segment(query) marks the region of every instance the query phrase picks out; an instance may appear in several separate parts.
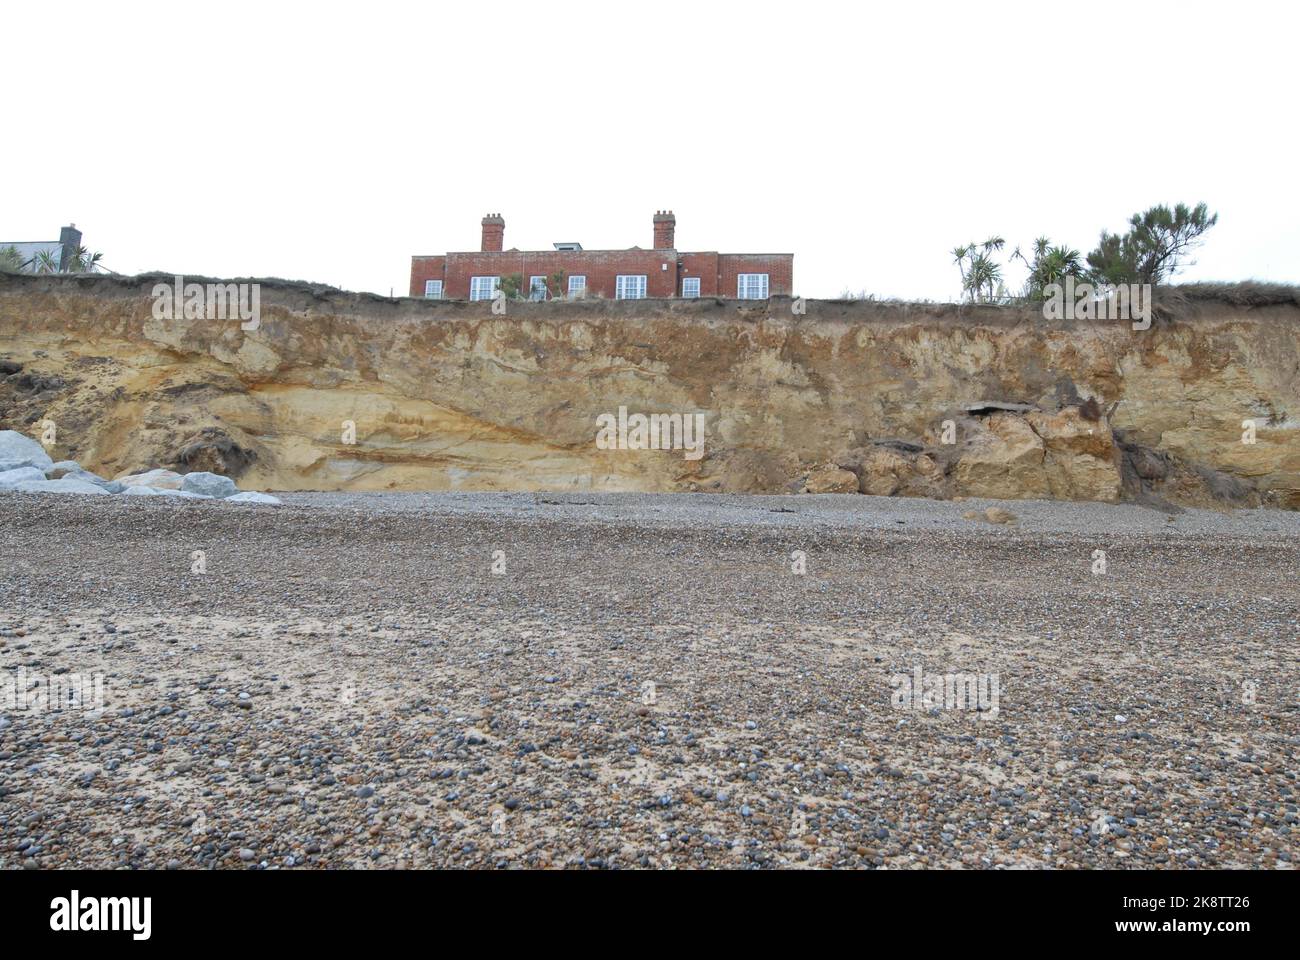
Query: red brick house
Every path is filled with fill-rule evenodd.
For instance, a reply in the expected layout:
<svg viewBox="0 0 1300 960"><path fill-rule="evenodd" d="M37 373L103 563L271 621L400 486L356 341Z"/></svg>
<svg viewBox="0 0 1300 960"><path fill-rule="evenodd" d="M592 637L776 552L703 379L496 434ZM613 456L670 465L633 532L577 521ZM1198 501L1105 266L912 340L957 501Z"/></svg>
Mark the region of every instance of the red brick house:
<svg viewBox="0 0 1300 960"><path fill-rule="evenodd" d="M521 294L536 299L597 295L612 299L716 297L750 299L792 294L793 254L722 254L715 252L682 252L675 248L675 216L669 211L654 215L654 249L584 250L578 242L555 243L552 251L503 250L504 220L498 213L482 218L481 251L412 257L410 291L412 297L479 300L492 298L503 276L518 275L521 279ZM558 285L553 278L562 273L564 278Z"/></svg>

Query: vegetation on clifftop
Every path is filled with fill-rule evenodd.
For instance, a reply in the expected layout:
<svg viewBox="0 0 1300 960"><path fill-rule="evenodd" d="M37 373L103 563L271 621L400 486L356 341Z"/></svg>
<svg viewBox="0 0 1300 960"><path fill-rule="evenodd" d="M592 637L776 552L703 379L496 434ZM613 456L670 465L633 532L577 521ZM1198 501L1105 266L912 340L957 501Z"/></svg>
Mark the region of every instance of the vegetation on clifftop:
<svg viewBox="0 0 1300 960"><path fill-rule="evenodd" d="M1103 230L1096 248L1085 257L1067 245L1056 245L1045 235L1034 241L1031 260L1017 246L1009 260L1022 260L1030 272L1019 295L1009 294L1003 283L1002 266L992 257L1006 242L1000 237L956 247L952 252L961 275L963 297L974 303L1004 303L1016 300L1043 300L1050 285L1063 283L1068 276L1097 286L1127 284L1161 285L1190 262L1187 258L1208 230L1217 223L1218 213L1211 213L1204 202L1192 207L1178 203L1172 210L1162 204L1131 216L1127 232L1118 235Z"/></svg>

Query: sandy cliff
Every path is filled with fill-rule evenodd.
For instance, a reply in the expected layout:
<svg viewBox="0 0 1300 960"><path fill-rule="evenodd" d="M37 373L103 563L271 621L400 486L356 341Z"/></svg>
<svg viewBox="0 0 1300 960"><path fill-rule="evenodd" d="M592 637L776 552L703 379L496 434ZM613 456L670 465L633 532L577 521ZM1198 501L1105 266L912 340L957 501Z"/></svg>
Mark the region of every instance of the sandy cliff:
<svg viewBox="0 0 1300 960"><path fill-rule="evenodd" d="M154 466L216 470L257 489L850 491L887 495L974 496L1300 506L1300 304L1294 291L1269 288L1181 289L1162 298L1151 330L1135 332L1126 322L1046 321L1033 309L808 301L802 314L789 302L666 301L509 304L506 316L493 315L489 305L381 298L277 281L262 281L260 327L247 332L234 320L157 320L153 314L152 286L171 277L0 277L0 426L39 435L43 420L58 428L54 454L105 475ZM599 415L704 414L705 455L692 461L680 450L597 449ZM1243 419L1255 421L1255 443L1242 443Z"/></svg>

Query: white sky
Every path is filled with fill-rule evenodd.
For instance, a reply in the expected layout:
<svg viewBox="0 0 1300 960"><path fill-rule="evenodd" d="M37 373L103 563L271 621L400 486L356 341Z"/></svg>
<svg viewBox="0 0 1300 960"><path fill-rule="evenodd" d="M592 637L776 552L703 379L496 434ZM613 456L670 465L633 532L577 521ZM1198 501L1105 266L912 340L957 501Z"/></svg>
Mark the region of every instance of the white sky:
<svg viewBox="0 0 1300 960"><path fill-rule="evenodd" d="M1102 227L1120 231L1131 213L1157 203L1206 201L1221 217L1184 279L1300 281L1298 5L1293 2L946 3L742 2L386 3L86 3L6 4L0 41L9 96L0 151L0 241L52 239L73 220L112 270L297 278L381 293L407 288L410 255L477 249L482 214L503 213L507 248L548 249L553 241L577 240L589 248L650 247L655 209L675 210L679 249L795 253L796 293L817 297L851 290L910 298L955 299L960 290L950 248L995 233L1023 246L1042 233L1088 252Z"/></svg>

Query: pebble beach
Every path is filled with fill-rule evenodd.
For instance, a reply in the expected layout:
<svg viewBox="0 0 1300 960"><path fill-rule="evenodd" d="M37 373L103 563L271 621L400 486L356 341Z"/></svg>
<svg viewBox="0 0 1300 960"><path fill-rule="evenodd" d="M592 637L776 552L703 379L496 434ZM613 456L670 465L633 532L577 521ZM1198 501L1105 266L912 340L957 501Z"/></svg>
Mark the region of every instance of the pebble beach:
<svg viewBox="0 0 1300 960"><path fill-rule="evenodd" d="M296 869L369 868L1292 868L1295 854L1300 703L1300 514L1266 510L1162 512L1138 506L1034 501L941 502L860 496L276 493L283 506L181 500L10 493L0 497L0 659L11 700L0 703L0 868ZM959 678L972 679L981 696L922 698L922 678ZM74 705L38 696L76 683L85 695ZM982 519L990 507L1010 513L1001 523Z"/></svg>

